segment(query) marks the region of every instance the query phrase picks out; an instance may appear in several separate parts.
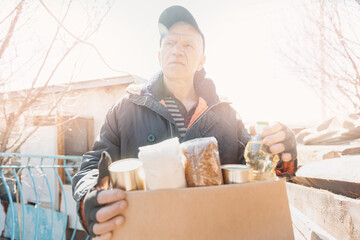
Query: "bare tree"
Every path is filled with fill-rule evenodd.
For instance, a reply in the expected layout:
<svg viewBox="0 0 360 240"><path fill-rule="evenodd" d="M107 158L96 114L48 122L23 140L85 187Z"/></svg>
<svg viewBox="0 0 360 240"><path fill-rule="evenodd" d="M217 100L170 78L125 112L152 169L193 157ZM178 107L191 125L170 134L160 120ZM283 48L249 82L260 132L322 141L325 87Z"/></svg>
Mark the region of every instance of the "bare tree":
<svg viewBox="0 0 360 240"><path fill-rule="evenodd" d="M287 58L296 72L301 76L303 81L313 89L318 94L326 108L334 112L340 113L359 112L360 100L360 29L357 25L360 21L360 6L359 1L330 1L320 0L318 1L305 1L303 8L306 17L301 19L302 25L293 26L292 30L287 31L288 35L284 37L289 39L289 48L285 48L281 51Z"/></svg>
<svg viewBox="0 0 360 240"><path fill-rule="evenodd" d="M40 126L42 122L35 127L30 128L32 113L39 109L49 118L54 115L58 105L66 93L64 90L62 94L52 94L48 89L59 69L64 62L68 60L73 62L73 67L66 82L70 82L76 71L76 58L69 59L70 54L81 45L87 45L94 49L101 56L96 47L89 42L90 37L97 31L102 21L112 6L112 1L78 1L54 1L51 5L40 0L27 1L21 0L8 3L6 7L0 9L0 152L17 152L20 148ZM76 15L84 24L75 29L72 25L76 24L69 15ZM47 94L49 101L44 107L41 100ZM0 158L0 164L7 164L9 159ZM42 27L48 28L45 34Z"/></svg>

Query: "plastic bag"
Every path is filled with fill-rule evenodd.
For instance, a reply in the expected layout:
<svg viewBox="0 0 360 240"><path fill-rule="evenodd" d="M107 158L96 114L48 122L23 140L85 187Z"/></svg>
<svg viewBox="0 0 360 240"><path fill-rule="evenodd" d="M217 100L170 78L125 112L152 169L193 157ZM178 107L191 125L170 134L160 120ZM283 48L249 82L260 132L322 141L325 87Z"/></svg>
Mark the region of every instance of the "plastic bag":
<svg viewBox="0 0 360 240"><path fill-rule="evenodd" d="M182 157L180 150L180 144L178 138L172 138L156 144L143 147L140 147L138 157L143 163L146 181L146 189L149 190L162 189L177 188L181 188L186 187L186 183L183 164Z"/></svg>
<svg viewBox="0 0 360 240"><path fill-rule="evenodd" d="M223 184L223 180L219 157L217 140L213 137L206 138L199 138L188 141L181 144L181 149L186 159L185 162L185 176L188 188L189 187L219 185Z"/></svg>

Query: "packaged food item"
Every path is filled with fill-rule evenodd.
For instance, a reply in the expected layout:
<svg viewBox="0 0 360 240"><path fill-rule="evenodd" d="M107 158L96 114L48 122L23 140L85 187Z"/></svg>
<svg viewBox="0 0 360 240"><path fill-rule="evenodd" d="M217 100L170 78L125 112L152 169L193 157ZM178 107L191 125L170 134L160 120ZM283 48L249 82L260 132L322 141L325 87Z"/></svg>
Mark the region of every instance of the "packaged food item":
<svg viewBox="0 0 360 240"><path fill-rule="evenodd" d="M146 189L149 190L161 189L180 188L186 187L186 183L183 163L182 158L180 151L180 144L178 138L174 138L163 141L157 144L140 147L138 157L140 161L142 161L146 179Z"/></svg>
<svg viewBox="0 0 360 240"><path fill-rule="evenodd" d="M219 185L223 184L223 180L219 157L217 140L213 137L209 137L205 138L199 138L187 141L181 144L181 150L185 157L185 176L188 188L189 187Z"/></svg>

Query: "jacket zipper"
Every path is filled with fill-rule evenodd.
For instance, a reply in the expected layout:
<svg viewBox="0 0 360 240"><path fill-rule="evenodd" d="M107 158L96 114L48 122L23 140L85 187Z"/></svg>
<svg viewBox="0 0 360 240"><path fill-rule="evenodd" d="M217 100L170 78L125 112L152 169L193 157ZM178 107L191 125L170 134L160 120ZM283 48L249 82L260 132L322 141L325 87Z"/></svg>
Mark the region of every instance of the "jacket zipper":
<svg viewBox="0 0 360 240"><path fill-rule="evenodd" d="M187 130L184 137L185 139L185 137L189 131L202 117L210 110L214 107L220 104L224 103L225 102L221 102L217 103L208 108L201 116L200 115L198 119L196 119L196 120L190 127L188 130L188 132ZM238 141L244 148L245 149L246 147L239 139Z"/></svg>
<svg viewBox="0 0 360 240"><path fill-rule="evenodd" d="M170 129L171 138L175 137L174 136L173 133L172 126L171 122L168 120L169 125Z"/></svg>
<svg viewBox="0 0 360 240"><path fill-rule="evenodd" d="M185 137L190 130L194 125L196 125L197 122L209 111L216 106L221 104L225 102L219 102L213 105L207 109L206 109L204 113L198 117L195 121L186 132L184 136L184 139Z"/></svg>

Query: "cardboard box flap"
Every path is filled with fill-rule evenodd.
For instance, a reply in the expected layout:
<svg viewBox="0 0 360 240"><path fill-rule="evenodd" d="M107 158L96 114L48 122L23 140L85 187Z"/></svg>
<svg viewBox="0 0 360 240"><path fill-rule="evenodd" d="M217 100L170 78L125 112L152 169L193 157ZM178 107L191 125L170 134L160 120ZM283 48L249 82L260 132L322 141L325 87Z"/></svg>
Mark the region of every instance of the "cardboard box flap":
<svg viewBox="0 0 360 240"><path fill-rule="evenodd" d="M173 239L209 240L214 239L294 239L291 220L286 192L285 181L277 181L261 182L207 187L146 191L127 192L128 208L125 213L125 224L113 232L113 239L162 239L166 240Z"/></svg>

